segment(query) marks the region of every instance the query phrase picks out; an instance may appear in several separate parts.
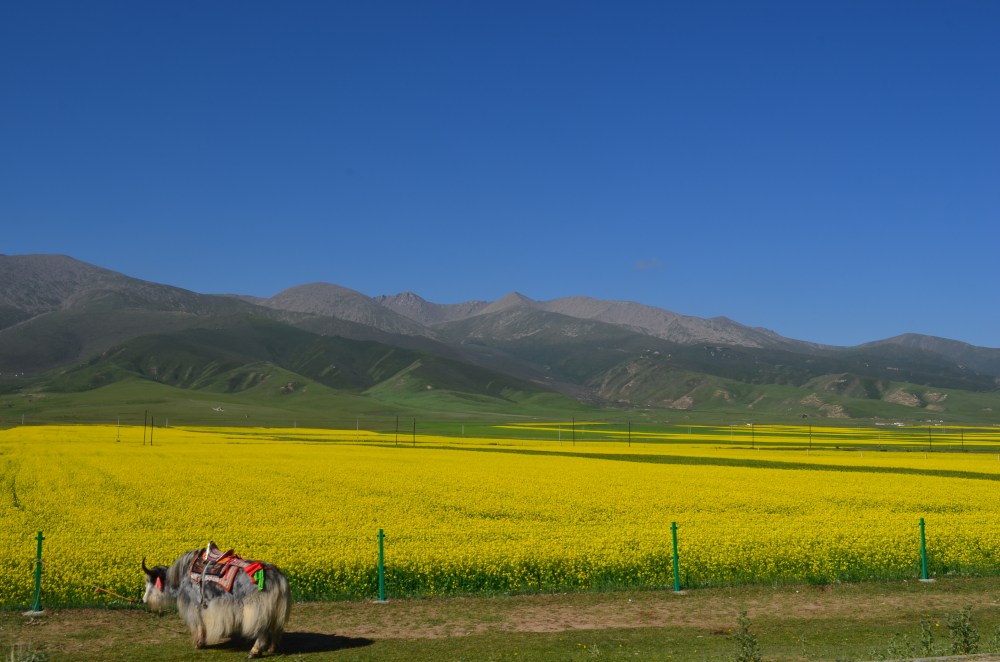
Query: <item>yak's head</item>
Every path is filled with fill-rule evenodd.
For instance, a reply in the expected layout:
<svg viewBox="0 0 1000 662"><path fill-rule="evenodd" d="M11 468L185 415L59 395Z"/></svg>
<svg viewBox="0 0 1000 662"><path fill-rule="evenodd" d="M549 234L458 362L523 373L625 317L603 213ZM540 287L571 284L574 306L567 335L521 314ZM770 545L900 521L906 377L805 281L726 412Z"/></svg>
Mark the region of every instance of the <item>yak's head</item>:
<svg viewBox="0 0 1000 662"><path fill-rule="evenodd" d="M167 567L161 566L147 567L143 557L142 567L145 577L145 591L142 600L153 612L161 613L169 606L173 604L173 600L169 594L167 584Z"/></svg>

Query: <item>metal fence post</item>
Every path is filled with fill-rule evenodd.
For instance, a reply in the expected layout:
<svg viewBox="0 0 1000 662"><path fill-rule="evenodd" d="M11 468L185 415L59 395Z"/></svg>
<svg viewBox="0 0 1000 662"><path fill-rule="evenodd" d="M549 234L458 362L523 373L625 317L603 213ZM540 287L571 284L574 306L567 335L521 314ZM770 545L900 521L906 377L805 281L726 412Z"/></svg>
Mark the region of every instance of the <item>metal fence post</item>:
<svg viewBox="0 0 1000 662"><path fill-rule="evenodd" d="M43 613L40 597L41 593L42 557L42 542L44 538L42 531L38 531L37 538L37 552L35 574L35 591L33 604L27 615L37 615Z"/></svg>
<svg viewBox="0 0 1000 662"><path fill-rule="evenodd" d="M677 523L673 522L671 527L673 547L673 564L674 586L674 592L680 592L679 561L677 529Z"/></svg>
<svg viewBox="0 0 1000 662"><path fill-rule="evenodd" d="M920 581L928 583L935 581L929 577L928 572L926 547L925 526L925 522L924 518L920 518L919 524L920 532L920 543L921 565L921 576Z"/></svg>
<svg viewBox="0 0 1000 662"><path fill-rule="evenodd" d="M383 529L379 529L378 534L378 602L385 602L385 587L384 564L384 534Z"/></svg>

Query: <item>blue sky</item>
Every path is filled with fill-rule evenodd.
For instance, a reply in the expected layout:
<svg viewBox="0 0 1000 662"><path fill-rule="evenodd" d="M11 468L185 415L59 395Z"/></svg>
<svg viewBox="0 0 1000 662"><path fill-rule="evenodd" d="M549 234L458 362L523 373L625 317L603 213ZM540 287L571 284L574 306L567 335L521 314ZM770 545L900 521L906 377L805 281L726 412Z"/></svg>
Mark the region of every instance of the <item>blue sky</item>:
<svg viewBox="0 0 1000 662"><path fill-rule="evenodd" d="M61 253L129 275L207 293L239 292L267 297L293 285L325 280L373 295L411 291L438 303L496 299L513 290L539 300L578 295L639 302L702 317L723 316L799 339L847 346L912 331L1000 348L996 259L1000 210L1000 2L741 2L439 1L213 2L38 2L0 3L0 254Z"/></svg>

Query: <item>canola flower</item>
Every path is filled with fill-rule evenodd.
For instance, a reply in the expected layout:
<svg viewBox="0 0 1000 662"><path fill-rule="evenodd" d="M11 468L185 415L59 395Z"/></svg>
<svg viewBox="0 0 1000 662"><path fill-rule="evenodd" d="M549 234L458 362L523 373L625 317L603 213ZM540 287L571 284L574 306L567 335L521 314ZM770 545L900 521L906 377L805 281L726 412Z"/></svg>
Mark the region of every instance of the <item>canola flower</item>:
<svg viewBox="0 0 1000 662"><path fill-rule="evenodd" d="M0 606L22 606L30 602L36 532L45 532L43 604L99 603L95 585L133 597L140 589L139 562L169 563L186 550L214 541L243 555L275 561L289 576L296 599L375 597L378 529L386 534L386 582L390 595L670 586L673 580L670 522L678 522L680 571L684 587L740 582L800 580L829 581L915 576L919 566L917 521L925 517L932 573L995 573L1000 559L1000 489L1000 457L996 454L802 450L803 428L772 428L770 436L793 445L756 448L725 443L724 429L693 431L668 443L637 439L570 444L564 441L426 437L404 444L366 430L157 428L150 446L139 429L108 426L42 426L0 431Z"/></svg>

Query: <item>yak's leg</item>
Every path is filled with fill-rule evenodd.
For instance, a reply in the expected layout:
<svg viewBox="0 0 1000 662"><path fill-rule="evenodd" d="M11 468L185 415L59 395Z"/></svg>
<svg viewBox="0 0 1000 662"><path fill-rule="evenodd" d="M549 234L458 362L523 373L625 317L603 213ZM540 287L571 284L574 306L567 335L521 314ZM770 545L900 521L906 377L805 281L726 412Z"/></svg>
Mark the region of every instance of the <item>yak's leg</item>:
<svg viewBox="0 0 1000 662"><path fill-rule="evenodd" d="M274 654L277 643L277 641L271 632L264 632L257 637L253 646L248 654L248 658L255 658L261 656L265 650L270 654Z"/></svg>
<svg viewBox="0 0 1000 662"><path fill-rule="evenodd" d="M202 621L199 618L199 622L196 625L193 634L194 644L195 648L200 649L204 648L206 644L206 629Z"/></svg>
<svg viewBox="0 0 1000 662"><path fill-rule="evenodd" d="M269 654L274 654L276 651L281 639L283 634L283 630L278 630L278 631L270 633L270 641L269 645L267 649Z"/></svg>
<svg viewBox="0 0 1000 662"><path fill-rule="evenodd" d="M265 637L259 637L255 642L248 654L248 659L256 658L261 656L262 651L265 647L267 643Z"/></svg>

